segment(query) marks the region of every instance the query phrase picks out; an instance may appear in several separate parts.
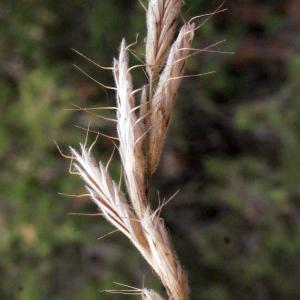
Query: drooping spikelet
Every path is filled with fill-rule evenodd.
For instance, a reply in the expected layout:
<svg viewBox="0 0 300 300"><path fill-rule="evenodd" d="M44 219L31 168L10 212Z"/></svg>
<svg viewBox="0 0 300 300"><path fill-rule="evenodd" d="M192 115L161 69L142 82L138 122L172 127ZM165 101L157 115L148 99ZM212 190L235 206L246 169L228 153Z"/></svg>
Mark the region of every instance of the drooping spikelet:
<svg viewBox="0 0 300 300"><path fill-rule="evenodd" d="M166 135L170 122L173 107L176 95L184 73L184 69L190 46L194 36L194 24L187 23L182 27L176 40L171 47L168 57L166 65L160 77L157 89L151 101L151 127L148 146L148 153L149 157L148 166L150 174L154 173L157 167L160 157Z"/></svg>
<svg viewBox="0 0 300 300"><path fill-rule="evenodd" d="M173 38L176 25L176 19L180 12L182 6L183 0L150 0L149 2L147 14L147 28L146 51L146 63L148 67L147 69L150 77L155 78L159 73L164 63L167 56L168 51Z"/></svg>

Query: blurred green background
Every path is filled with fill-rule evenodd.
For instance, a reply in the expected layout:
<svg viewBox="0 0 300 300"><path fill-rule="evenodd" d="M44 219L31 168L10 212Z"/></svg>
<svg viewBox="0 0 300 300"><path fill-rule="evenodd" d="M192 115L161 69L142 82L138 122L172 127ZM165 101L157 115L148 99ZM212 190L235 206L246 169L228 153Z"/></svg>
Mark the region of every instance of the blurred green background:
<svg viewBox="0 0 300 300"><path fill-rule="evenodd" d="M227 42L216 49L224 51L234 51L235 55L203 53L188 60L187 75L215 70L215 75L184 80L177 101L172 124L160 168L153 182L153 196L158 189L162 196L168 197L180 188L180 192L163 213L181 259L189 274L192 300L296 300L300 299L300 28L300 4L298 0L232 0L227 3L228 11L213 18L198 31L194 46L200 48L225 38ZM113 124L83 112L68 110L66 108L114 105L114 93L105 91L73 68L75 62L103 83L114 84L110 73L99 70L71 51L74 47L103 65L110 65L123 35L130 42L135 40L136 33L140 32L139 43L135 49L137 53L143 53L145 30L144 12L137 0L1 0L0 15L0 243L0 300L55 300L134 299L134 297L100 293L105 289L115 289L114 281L140 287L144 284L163 292L159 282L129 242L118 233L97 242L98 237L114 229L100 218L67 215L71 212L95 212L95 208L88 200L62 196L57 193L79 194L84 191L82 181L68 174L68 162L60 156L53 141L57 140L63 151L68 152L68 144L76 147L86 137L83 128L92 120L91 127L108 134L116 134ZM186 0L182 19L214 10L220 1ZM103 138L98 143L94 151L98 159L107 160L113 148L112 142ZM118 157L110 168L113 176L117 178L119 171ZM135 76L137 87L143 77L137 71Z"/></svg>

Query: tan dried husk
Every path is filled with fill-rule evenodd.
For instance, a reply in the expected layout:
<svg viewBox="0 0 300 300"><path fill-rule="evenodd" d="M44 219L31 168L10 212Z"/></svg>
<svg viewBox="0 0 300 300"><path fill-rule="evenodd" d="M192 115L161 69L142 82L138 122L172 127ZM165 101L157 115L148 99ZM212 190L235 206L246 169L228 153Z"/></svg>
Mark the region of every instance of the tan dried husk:
<svg viewBox="0 0 300 300"><path fill-rule="evenodd" d="M148 7L147 16L147 28L146 51L146 63L148 67L148 72L151 78L155 78L159 73L165 62L170 45L173 39L174 34L176 27L176 20L180 12L183 2L182 0L150 0Z"/></svg>
<svg viewBox="0 0 300 300"><path fill-rule="evenodd" d="M188 24L183 25L176 40L171 47L166 65L160 77L156 91L151 101L151 113L150 122L151 126L148 147L148 152L149 158L148 162L149 172L152 175L157 168L159 162L167 131L170 124L170 121L175 99L184 73L184 69L190 46L194 36L194 24Z"/></svg>
<svg viewBox="0 0 300 300"><path fill-rule="evenodd" d="M133 84L129 66L128 47L123 39L120 48L119 57L113 61L113 71L116 87L118 147L121 159L127 189L128 197L122 192L120 187L111 178L106 168L101 162L97 165L91 154L91 149L86 149L85 145L81 145L81 151L79 152L71 148L75 168L84 181L90 197L98 207L105 219L125 235L139 251L158 276L165 287L170 300L188 300L188 285L187 276L179 261L163 221L157 213L161 210L152 211L148 191L149 176L153 174L157 167L170 121L175 98L184 72L184 68L194 34L194 25L187 23L181 29L176 40L172 43L176 26L176 19L180 12L183 0L150 0L147 13L146 62L150 80L157 77L157 83L155 91L152 84L144 85L142 89L139 107L135 103ZM161 296L152 290L142 289L141 296L147 300L163 300Z"/></svg>

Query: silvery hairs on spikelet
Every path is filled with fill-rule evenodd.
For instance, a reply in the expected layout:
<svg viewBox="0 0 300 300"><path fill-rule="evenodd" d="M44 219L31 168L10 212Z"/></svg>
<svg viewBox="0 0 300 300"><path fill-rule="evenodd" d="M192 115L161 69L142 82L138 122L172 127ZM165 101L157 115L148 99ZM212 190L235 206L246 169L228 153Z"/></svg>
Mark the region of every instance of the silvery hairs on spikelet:
<svg viewBox="0 0 300 300"><path fill-rule="evenodd" d="M70 148L72 154L71 158L78 175L82 177L89 195L107 221L126 236L138 250L159 277L166 290L170 300L188 300L188 285L187 276L179 261L164 223L160 216L161 207L153 211L151 207L149 193L147 192L150 179L157 167L161 154L171 117L172 111L181 80L184 75L184 69L194 35L195 27L190 21L182 26L175 41L176 21L180 13L183 0L149 0L147 14L146 69L150 82L144 84L142 88L134 91L129 64L129 47L123 39L120 47L118 59L114 59L112 68L115 81L117 118L117 131L119 143L118 147L124 174L128 197L121 191L121 187L112 180L106 167L99 161L98 165L91 155L91 146L88 150L85 145L81 145L80 151ZM145 300L164 300L154 290L133 288L127 292L133 294L139 293ZM135 94L141 89L141 96L140 103L136 104Z"/></svg>
<svg viewBox="0 0 300 300"><path fill-rule="evenodd" d="M131 202L138 216L142 217L144 208L146 201L144 172L145 166L142 144L142 135L143 133L138 123L136 115L134 111L135 103L132 85L132 79L128 67L128 51L126 47L125 40L123 40L120 49L119 60L114 59L114 74L117 91L116 95L117 101L117 128L119 140L119 150L125 175L127 188Z"/></svg>

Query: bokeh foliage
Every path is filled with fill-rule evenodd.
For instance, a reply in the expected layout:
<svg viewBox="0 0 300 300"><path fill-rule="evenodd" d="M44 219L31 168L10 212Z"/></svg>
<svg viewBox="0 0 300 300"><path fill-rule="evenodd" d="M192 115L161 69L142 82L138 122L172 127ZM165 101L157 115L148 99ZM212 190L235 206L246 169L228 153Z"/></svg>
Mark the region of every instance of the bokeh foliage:
<svg viewBox="0 0 300 300"><path fill-rule="evenodd" d="M284 299L295 300L300 298L300 90L300 5L297 0L275 1L239 1L228 2L229 11L212 19L199 30L194 47L203 47L226 37L228 41L218 50L235 51L235 55L204 53L190 59L186 73L191 74L215 70L216 74L198 79L187 79L182 86L161 167L154 181L153 198L157 198L157 189L162 197L172 195L179 187L181 191L163 213L182 261L189 273L191 288L191 299L212 300ZM86 107L114 104L114 95L104 90L72 68L73 63L78 64L99 80L109 84L113 83L111 75L94 67L72 52L71 48L78 49L101 64L110 65L122 37L134 42L136 33L140 33L137 53L142 53L145 29L143 11L136 0L93 1L89 0L42 1L34 0L2 0L0 16L0 165L0 299L37 300L41 299L58 300L67 299L82 300L131 298L104 294L100 290L115 288L114 281L140 286L145 282L146 287L162 288L142 259L125 238L117 233L100 241L95 240L113 229L99 218L69 216L67 212L94 212L95 208L86 199L61 196L59 192L72 194L85 192L78 177L67 176L68 164L57 151L54 139L66 153L68 145L76 146L85 139L85 131L74 126L87 127L91 119L91 127L108 134L116 134L113 125L87 113L65 109L75 106ZM183 18L210 11L217 7L219 1L187 0ZM107 160L113 148L112 142L101 138L94 152L99 159ZM111 166L112 175L117 179L120 172L117 160ZM135 77L137 83L141 83L142 73L136 72Z"/></svg>

